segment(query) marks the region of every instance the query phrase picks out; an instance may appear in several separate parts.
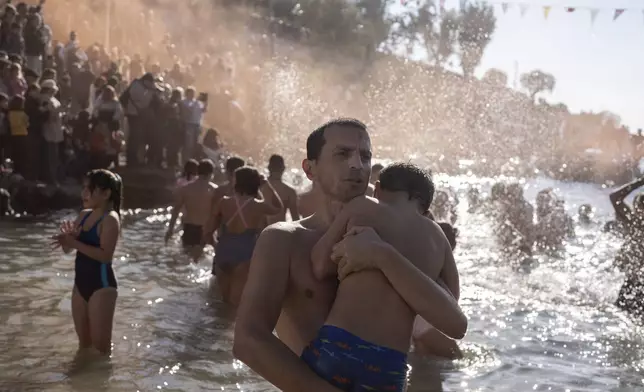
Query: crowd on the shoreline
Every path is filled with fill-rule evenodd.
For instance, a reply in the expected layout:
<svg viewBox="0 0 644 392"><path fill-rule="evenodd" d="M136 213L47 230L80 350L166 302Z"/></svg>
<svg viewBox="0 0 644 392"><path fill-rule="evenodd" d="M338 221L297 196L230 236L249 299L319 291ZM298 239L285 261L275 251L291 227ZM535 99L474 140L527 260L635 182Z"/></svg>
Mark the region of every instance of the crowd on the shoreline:
<svg viewBox="0 0 644 392"><path fill-rule="evenodd" d="M0 164L4 174L11 173L29 181L46 183L56 186L70 178L79 179L89 170L103 168L117 169L122 164L120 156L123 151L128 166L135 167L144 165L176 171L188 159L202 156L198 141L216 151L222 144L216 129L236 130L244 128L245 115L234 95L233 60L229 57L194 56L191 60L174 57L176 61L166 69L158 62L115 48L111 50L98 43L83 47L75 32L71 32L66 42L55 41L51 30L43 19L42 8L46 5L29 6L22 2L16 5L7 4L2 11L0 37ZM193 85L196 75L208 75L208 90L199 92ZM208 123L213 127L204 132L204 116L209 107Z"/></svg>

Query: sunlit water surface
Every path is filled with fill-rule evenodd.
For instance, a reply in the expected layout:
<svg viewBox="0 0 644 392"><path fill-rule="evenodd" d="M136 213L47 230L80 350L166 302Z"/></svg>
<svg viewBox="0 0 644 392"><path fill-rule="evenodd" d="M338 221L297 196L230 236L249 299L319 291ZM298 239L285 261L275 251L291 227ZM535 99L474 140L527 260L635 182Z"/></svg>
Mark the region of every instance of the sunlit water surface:
<svg viewBox="0 0 644 392"><path fill-rule="evenodd" d="M71 214L61 214L42 223L0 223L0 391L151 391L156 390L179 391L219 390L224 391L273 391L272 387L231 356L233 333L230 313L208 294L210 259L205 259L197 266L187 263L177 244L162 245L167 217L165 210L132 212L127 215L114 263L119 286L119 295L113 335L114 348L111 360L102 362L73 361L77 343L71 316L70 301L73 282L73 256L50 251L48 237L57 231L57 221ZM538 257L528 268L514 269L496 248L489 221L484 216L467 214L465 185L475 181L487 189L490 181L462 177L445 179L460 193L459 217L460 239L456 254L463 285L462 305L470 319L469 333L462 343L465 359L453 363L413 359L409 391L644 391L644 377L640 327L613 306L622 278L611 263L620 241L614 236L600 232L600 225L576 228L578 236L559 257ZM557 183L546 179L527 182L526 195L532 202L537 191L549 185L559 188L569 211L574 213L580 203L595 205L599 222L613 217L605 189L594 185Z"/></svg>

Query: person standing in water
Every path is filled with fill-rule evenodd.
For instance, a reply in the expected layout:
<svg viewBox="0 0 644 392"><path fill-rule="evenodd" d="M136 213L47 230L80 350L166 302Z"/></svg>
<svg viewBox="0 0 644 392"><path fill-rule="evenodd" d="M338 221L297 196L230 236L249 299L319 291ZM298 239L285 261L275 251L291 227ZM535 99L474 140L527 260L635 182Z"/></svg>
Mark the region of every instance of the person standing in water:
<svg viewBox="0 0 644 392"><path fill-rule="evenodd" d="M61 233L53 237L55 248L60 247L66 253L76 250L74 287L71 300L73 320L78 337L80 349L93 347L102 354L109 354L111 350L111 339L117 294L117 283L112 266L113 255L119 238L120 228L120 209L122 193L122 182L119 176L109 171L101 169L92 171L87 174L82 192L83 210L74 222L64 221L61 226Z"/></svg>
<svg viewBox="0 0 644 392"><path fill-rule="evenodd" d="M208 158L199 162L197 173L198 176L196 180L185 185L177 190L176 198L168 228L165 237L166 244L174 233L174 227L179 213L185 210L185 214L182 218L183 230L182 241L183 245L189 252L194 259L198 258L202 249L201 244L205 226L210 216L217 185L211 182L214 169L214 165Z"/></svg>
<svg viewBox="0 0 644 392"><path fill-rule="evenodd" d="M246 281L250 262L258 235L265 226L266 218L281 212L284 207L278 195L270 183L263 178L255 168L245 166L235 170L233 183L234 191L233 195L223 197L216 205L212 213L203 240L204 244L211 238L215 229L219 227L218 240L215 246L215 254L213 262L213 275L215 275L224 301L237 307ZM264 198L260 200L260 191Z"/></svg>
<svg viewBox="0 0 644 392"><path fill-rule="evenodd" d="M177 180L176 186L179 188L193 181L198 175L198 169L199 163L193 159L189 159L184 165L183 173L181 175Z"/></svg>
<svg viewBox="0 0 644 392"><path fill-rule="evenodd" d="M619 308L637 316L644 316L644 310L642 306L644 299L644 280L641 276L642 268L644 264L644 243L641 238L644 233L644 193L637 194L634 199L632 208L626 204L625 199L631 193L644 185L644 176L618 189L609 196L615 211L617 221L623 229L625 240L616 257L617 266L626 274L626 279L620 290L616 304Z"/></svg>
<svg viewBox="0 0 644 392"><path fill-rule="evenodd" d="M300 215L298 211L298 197L295 189L291 186L284 183L282 178L285 168L284 158L279 155L272 155L269 160L268 166L269 174L268 181L276 191L282 201L284 208L279 214L267 218L268 225L278 222L286 220L286 210L288 210L293 221L300 220Z"/></svg>

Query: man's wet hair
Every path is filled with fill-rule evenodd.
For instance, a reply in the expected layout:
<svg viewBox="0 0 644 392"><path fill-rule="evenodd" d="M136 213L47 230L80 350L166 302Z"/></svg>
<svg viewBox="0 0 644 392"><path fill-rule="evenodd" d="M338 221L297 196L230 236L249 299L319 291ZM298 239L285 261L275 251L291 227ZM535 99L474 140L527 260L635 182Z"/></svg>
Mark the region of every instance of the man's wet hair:
<svg viewBox="0 0 644 392"><path fill-rule="evenodd" d="M269 158L268 167L269 171L274 172L280 172L284 170L285 168L285 163L284 158L280 155L274 154Z"/></svg>
<svg viewBox="0 0 644 392"><path fill-rule="evenodd" d="M261 177L259 173L255 168L248 166L244 166L235 170L234 174L235 180L234 191L242 195L258 196L259 188L261 184Z"/></svg>
<svg viewBox="0 0 644 392"><path fill-rule="evenodd" d="M246 162L242 159L238 157L231 157L229 158L228 158L225 165L225 169L227 173L232 174L239 168L244 166Z"/></svg>
<svg viewBox="0 0 644 392"><path fill-rule="evenodd" d="M336 126L343 127L350 127L362 130L367 132L367 126L362 122L353 118L338 118L329 121L313 131L308 137L306 142L307 160L316 161L319 159L321 152L326 140L325 141L324 133L328 128Z"/></svg>
<svg viewBox="0 0 644 392"><path fill-rule="evenodd" d="M204 159L199 162L198 166L197 173L200 176L205 176L212 175L214 171L214 164L212 160L208 159Z"/></svg>
<svg viewBox="0 0 644 392"><path fill-rule="evenodd" d="M380 174L380 187L383 191L394 192L406 192L410 200L415 199L420 203L421 212L425 213L429 208L433 200L435 188L431 174L417 166L410 163L394 163L384 168Z"/></svg>

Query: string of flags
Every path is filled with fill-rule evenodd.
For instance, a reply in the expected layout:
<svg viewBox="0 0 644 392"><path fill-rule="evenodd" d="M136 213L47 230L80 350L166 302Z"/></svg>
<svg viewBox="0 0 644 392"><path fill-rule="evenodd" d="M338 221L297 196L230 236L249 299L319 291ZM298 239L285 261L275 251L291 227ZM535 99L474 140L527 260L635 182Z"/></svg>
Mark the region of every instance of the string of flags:
<svg viewBox="0 0 644 392"><path fill-rule="evenodd" d="M644 9L622 8L609 8L587 7L562 7L568 13L572 13L580 11L585 11L589 12L591 25L593 25L600 11L611 10L613 13L613 21L617 20L625 11L640 11L644 17ZM530 7L541 7L543 12L544 17L547 21L553 6L538 6L527 3L516 3L492 1L486 1L487 3L494 4L500 4L503 13L506 14L513 6L518 6L521 17L524 17ZM441 12L443 12L445 8L445 4L446 0L439 0L438 2ZM460 0L460 9L464 9L467 5L468 0ZM408 0L400 0L402 5L406 5L418 1Z"/></svg>

